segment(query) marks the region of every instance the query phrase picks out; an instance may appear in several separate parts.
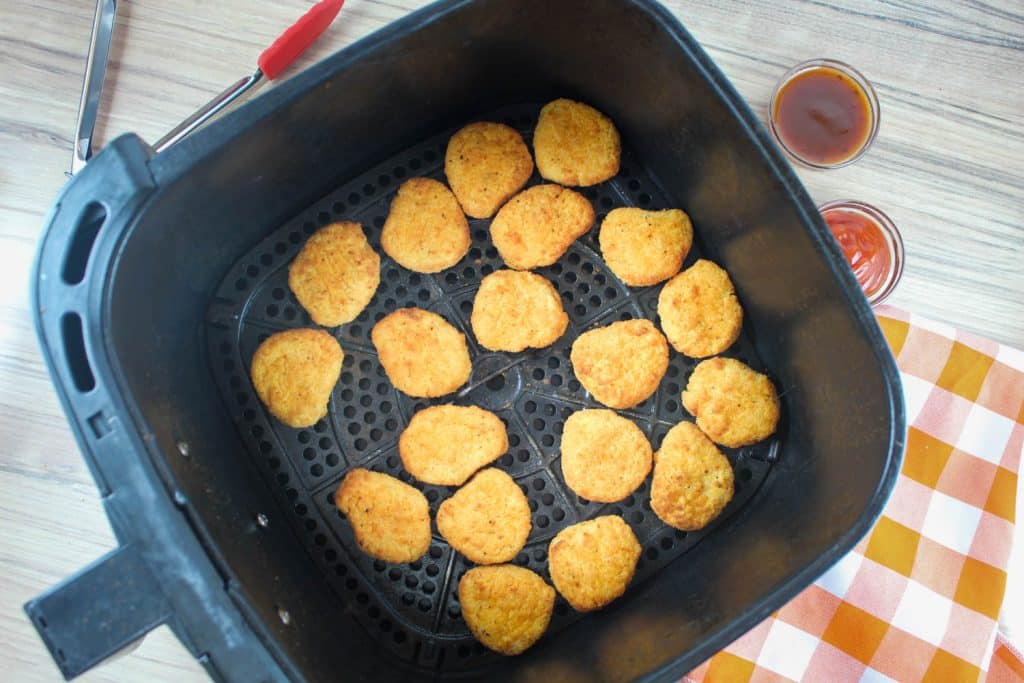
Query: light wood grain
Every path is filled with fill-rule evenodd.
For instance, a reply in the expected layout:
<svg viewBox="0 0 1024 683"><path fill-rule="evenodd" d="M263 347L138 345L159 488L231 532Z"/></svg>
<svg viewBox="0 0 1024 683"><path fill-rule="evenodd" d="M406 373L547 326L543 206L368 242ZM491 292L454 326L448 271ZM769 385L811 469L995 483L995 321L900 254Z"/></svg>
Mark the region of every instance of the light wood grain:
<svg viewBox="0 0 1024 683"><path fill-rule="evenodd" d="M875 84L881 103L883 124L874 149L856 165L833 172L799 171L816 202L845 197L863 199L887 211L904 232L907 272L891 303L1024 348L1024 10L1021 4L915 0L822 2L817 0L758 0L746 3L675 0L667 3L763 117L774 82L792 63L825 55L855 64ZM15 681L57 681L61 678L20 609L23 602L113 548L114 542L93 485L69 433L37 351L27 306L29 271L46 210L65 179L93 7L91 0L38 0L0 5L0 380L0 570L7 579L0 594L0 678ZM278 0L274 2L121 0L98 132L99 144L129 130L153 141L227 84L252 70L258 52L311 4L310 0ZM82 681L202 681L205 674L166 629L160 629L135 652L84 676ZM426 3L409 0L348 0L339 20L298 64L300 69ZM1011 584L1021 582L1022 566L1011 571Z"/></svg>

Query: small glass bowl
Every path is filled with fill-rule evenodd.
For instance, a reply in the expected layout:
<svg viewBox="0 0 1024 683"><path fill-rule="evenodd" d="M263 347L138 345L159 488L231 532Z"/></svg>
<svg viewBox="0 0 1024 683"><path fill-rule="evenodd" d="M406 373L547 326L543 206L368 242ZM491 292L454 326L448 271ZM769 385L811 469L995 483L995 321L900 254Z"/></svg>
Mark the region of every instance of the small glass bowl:
<svg viewBox="0 0 1024 683"><path fill-rule="evenodd" d="M871 205L857 200L842 199L828 202L819 206L818 209L824 220L828 212L837 211L860 214L878 226L887 246L890 259L890 269L881 285L871 294L865 293L870 305L876 306L884 302L892 293L901 279L903 273L905 260L903 240L899 231L895 224L885 213Z"/></svg>
<svg viewBox="0 0 1024 683"><path fill-rule="evenodd" d="M870 82L859 72L848 64L833 59L819 58L802 62L794 66L782 76L772 93L768 111L768 122L771 133L778 144L792 159L809 168L820 170L836 169L852 164L865 154L876 138L880 122L880 108L877 96ZM868 133L861 147L849 157L832 163L822 163L804 158L789 147L780 132L775 120L775 114L778 96L786 85L797 76L816 69L828 69L840 72L850 79L861 89L868 103L870 118L870 125Z"/></svg>

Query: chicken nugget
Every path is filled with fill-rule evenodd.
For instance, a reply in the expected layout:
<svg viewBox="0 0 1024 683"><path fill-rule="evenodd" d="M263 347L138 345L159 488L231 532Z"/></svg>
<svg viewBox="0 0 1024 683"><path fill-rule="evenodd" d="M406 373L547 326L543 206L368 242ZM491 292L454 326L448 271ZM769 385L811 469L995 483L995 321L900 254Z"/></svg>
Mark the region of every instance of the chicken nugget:
<svg viewBox="0 0 1024 683"><path fill-rule="evenodd" d="M330 395L340 375L344 354L338 341L324 330L300 328L277 332L261 343L253 355L251 366L251 378L257 395L271 413L289 427L298 428L311 426L326 415Z"/></svg>
<svg viewBox="0 0 1024 683"><path fill-rule="evenodd" d="M345 324L355 319L372 299L380 280L380 258L367 241L360 224L353 222L339 222L324 227L311 236L289 267L288 283L299 302L317 324L329 327Z"/></svg>
<svg viewBox="0 0 1024 683"><path fill-rule="evenodd" d="M358 468L348 472L335 494L336 505L350 522L358 545L368 555L387 562L398 563L414 562L425 554L431 541L429 506L425 495L415 488L389 475Z"/></svg>
<svg viewBox="0 0 1024 683"><path fill-rule="evenodd" d="M451 393L467 382L471 371L471 363L465 336L440 315L413 307L396 310L379 321L371 330L371 340L388 378L397 389L412 397L437 397Z"/></svg>
<svg viewBox="0 0 1024 683"><path fill-rule="evenodd" d="M473 301L471 324L474 334L481 345L492 351L520 352L527 348L543 348L555 342L566 330L569 320L557 290L548 280L531 272L508 270L500 270L485 276Z"/></svg>
<svg viewBox="0 0 1024 683"><path fill-rule="evenodd" d="M399 439L399 453L405 469L419 480L430 484L452 486L462 485L474 472L498 458L508 450L507 430L501 419L493 413L475 406L438 405L425 408L414 415Z"/></svg>
<svg viewBox="0 0 1024 683"><path fill-rule="evenodd" d="M517 655L529 648L542 636L548 626L554 605L555 591L539 576L530 570L513 565L474 567L463 575L457 589L463 617L476 639L490 649L504 655Z"/></svg>
<svg viewBox="0 0 1024 683"><path fill-rule="evenodd" d="M617 174L620 166L621 146L619 133L609 118L589 105L567 99L558 99L549 103L542 108L534 134L533 141L538 171L543 178L565 185L578 186L589 186L608 180Z"/></svg>
<svg viewBox="0 0 1024 683"><path fill-rule="evenodd" d="M669 357L668 343L652 322L645 318L618 322L581 334L572 345L570 358L577 379L597 401L612 408L625 409L634 407L650 397L656 390L668 367Z"/></svg>
<svg viewBox="0 0 1024 683"><path fill-rule="evenodd" d="M648 440L636 424L610 410L600 409L575 411L565 422L561 442L561 467L565 482L577 495L591 501L609 503L623 500L641 485L652 467L652 449Z"/></svg>
<svg viewBox="0 0 1024 683"><path fill-rule="evenodd" d="M452 496L441 504L436 515L437 530L452 547L476 564L496 564L511 561L524 546L531 531L531 513L526 496L512 478L502 470L490 468L478 473Z"/></svg>
<svg viewBox="0 0 1024 683"><path fill-rule="evenodd" d="M405 268L422 273L435 273L457 264L469 250L471 241L468 223L460 205L450 190L440 182L427 178L411 178L401 185L392 203L381 234L381 246L385 253Z"/></svg>
<svg viewBox="0 0 1024 683"><path fill-rule="evenodd" d="M574 241L589 230L594 221L594 210L589 201L578 193L555 184L545 184L532 187L516 195L503 206L492 221L490 229L492 241L506 264L515 270L527 270L552 264L560 258Z"/></svg>
<svg viewBox="0 0 1024 683"><path fill-rule="evenodd" d="M610 269L625 284L635 287L650 286L668 279L679 272L692 244L693 234L691 222L686 214L678 209L650 211L630 207L612 209L601 224L599 239L602 256Z"/></svg>
<svg viewBox="0 0 1024 683"><path fill-rule="evenodd" d="M549 572L556 589L576 611L585 612L602 608L622 595L633 576L642 549L631 528L617 515L607 515L567 527L557 534L549 546Z"/></svg>
<svg viewBox="0 0 1024 683"><path fill-rule="evenodd" d="M658 312L663 330L673 347L679 352L691 357L700 358L719 354L732 345L738 338L742 328L743 310L737 299L733 285L726 271L710 261L701 259L685 271L675 276L663 287L658 299Z"/></svg>
<svg viewBox="0 0 1024 683"><path fill-rule="evenodd" d="M503 124L488 122L478 122L467 125L454 134L448 144L445 157L445 173L452 190L467 215L476 218L490 218L503 204L526 184L533 171L533 160L523 138L515 129Z"/></svg>
<svg viewBox="0 0 1024 683"><path fill-rule="evenodd" d="M735 359L716 357L701 362L696 366L681 397L683 405L696 419L697 426L714 442L729 447L738 447L752 444L762 440L774 433L780 416L780 406L775 386L767 376L757 372Z"/></svg>
<svg viewBox="0 0 1024 683"><path fill-rule="evenodd" d="M673 427L666 435L656 456L651 491L651 507L658 517L668 525L680 530L689 531L701 529L718 516L734 495L734 475L730 462L695 424L688 422L682 422Z"/></svg>

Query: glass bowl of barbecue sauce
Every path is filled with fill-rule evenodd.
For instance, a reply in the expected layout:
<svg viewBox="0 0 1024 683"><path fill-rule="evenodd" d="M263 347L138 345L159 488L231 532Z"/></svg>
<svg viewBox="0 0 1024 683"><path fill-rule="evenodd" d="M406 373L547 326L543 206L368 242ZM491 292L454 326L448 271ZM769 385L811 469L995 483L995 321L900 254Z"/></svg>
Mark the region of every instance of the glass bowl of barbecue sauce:
<svg viewBox="0 0 1024 683"><path fill-rule="evenodd" d="M865 153L876 137L879 125L879 104L873 88L863 76L849 65L831 59L815 59L796 65L783 76L772 95L769 111L770 128L779 145L796 161L814 169L834 169L853 163Z"/></svg>
<svg viewBox="0 0 1024 683"><path fill-rule="evenodd" d="M892 293L902 276L904 260L904 248L900 233L890 218L878 209L866 203L853 200L835 200L817 207L840 247L872 307L880 304Z"/></svg>

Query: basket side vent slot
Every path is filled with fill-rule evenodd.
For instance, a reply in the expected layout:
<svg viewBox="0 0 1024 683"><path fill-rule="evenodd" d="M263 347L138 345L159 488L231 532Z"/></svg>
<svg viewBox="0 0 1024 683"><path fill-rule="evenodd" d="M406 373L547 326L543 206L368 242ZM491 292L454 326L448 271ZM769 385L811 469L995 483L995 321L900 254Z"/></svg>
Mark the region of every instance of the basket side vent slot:
<svg viewBox="0 0 1024 683"><path fill-rule="evenodd" d="M100 230L107 218L107 212L103 205L97 202L90 202L83 210L74 229L62 271L62 278L67 285L77 285L83 281L93 245Z"/></svg>
<svg viewBox="0 0 1024 683"><path fill-rule="evenodd" d="M76 313L66 313L61 319L61 332L66 361L74 384L77 390L82 393L86 393L94 389L96 384L95 379L86 351L81 317Z"/></svg>

